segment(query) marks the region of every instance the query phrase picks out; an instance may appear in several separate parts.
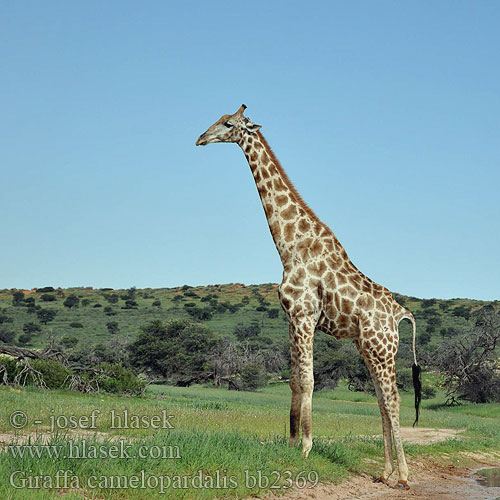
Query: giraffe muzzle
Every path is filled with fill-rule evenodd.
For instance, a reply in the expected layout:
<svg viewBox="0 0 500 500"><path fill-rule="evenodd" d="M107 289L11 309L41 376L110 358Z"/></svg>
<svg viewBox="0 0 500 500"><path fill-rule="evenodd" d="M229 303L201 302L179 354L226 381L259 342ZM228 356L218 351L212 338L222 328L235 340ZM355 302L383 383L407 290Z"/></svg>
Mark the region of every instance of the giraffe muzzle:
<svg viewBox="0 0 500 500"><path fill-rule="evenodd" d="M203 134L197 139L196 143L196 147L197 146L203 145L202 146L207 144L207 141L205 137L205 134Z"/></svg>

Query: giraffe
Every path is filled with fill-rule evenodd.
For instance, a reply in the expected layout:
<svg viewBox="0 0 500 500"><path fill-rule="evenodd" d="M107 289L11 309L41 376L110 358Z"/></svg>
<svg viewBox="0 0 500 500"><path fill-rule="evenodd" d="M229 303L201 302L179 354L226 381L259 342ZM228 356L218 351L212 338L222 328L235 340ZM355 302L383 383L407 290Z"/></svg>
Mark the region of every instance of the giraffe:
<svg viewBox="0 0 500 500"><path fill-rule="evenodd" d="M395 378L395 362L399 339L398 324L403 319L408 319L413 325L413 376L415 391L416 424L418 420L420 369L417 363L415 347L416 324L412 314L396 302L389 290L368 278L353 265L344 249L329 227L320 220L304 201L293 185L256 124L243 115L246 106L242 105L234 115L224 115L196 140L196 146L221 142L236 143L243 150L254 178L272 236L283 266L283 278L278 290L280 303L289 321L289 337L291 357L291 371L290 446L298 443L300 425L302 429L302 453L306 459L312 447L312 431L311 408L314 383L313 370L313 339L316 328L339 339L353 339L370 373L374 385L382 419L384 458L384 472L377 480L385 483L394 471L392 441L395 447L399 474L397 487L408 489L408 470L401 438L399 422L400 401Z"/></svg>

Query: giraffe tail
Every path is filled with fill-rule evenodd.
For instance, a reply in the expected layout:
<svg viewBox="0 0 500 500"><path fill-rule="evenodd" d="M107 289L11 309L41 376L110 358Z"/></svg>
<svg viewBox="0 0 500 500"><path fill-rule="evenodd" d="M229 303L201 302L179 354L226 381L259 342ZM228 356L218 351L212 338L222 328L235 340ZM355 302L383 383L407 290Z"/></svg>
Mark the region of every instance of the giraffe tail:
<svg viewBox="0 0 500 500"><path fill-rule="evenodd" d="M412 366L412 377L415 395L415 405L416 417L414 422L413 427L418 423L420 406L422 395L421 368L417 363L416 352L416 323L414 318L412 314L408 312L405 316L405 318L409 319L412 324L413 329L412 346L413 353L414 357L414 362Z"/></svg>

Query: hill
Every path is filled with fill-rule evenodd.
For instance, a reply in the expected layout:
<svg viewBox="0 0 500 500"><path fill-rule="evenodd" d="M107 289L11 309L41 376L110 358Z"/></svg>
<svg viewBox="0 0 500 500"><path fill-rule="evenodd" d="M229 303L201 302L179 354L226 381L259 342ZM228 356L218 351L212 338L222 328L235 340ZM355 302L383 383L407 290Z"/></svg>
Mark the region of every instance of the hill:
<svg viewBox="0 0 500 500"><path fill-rule="evenodd" d="M286 318L278 303L277 284L246 285L233 283L193 287L186 285L174 288L114 290L110 288L94 289L89 287L61 288L46 287L30 290L0 289L0 337L10 332L11 343L37 348L46 344L50 337L58 340L69 338L82 344L105 342L114 337L127 342L136 338L142 326L155 319L164 321L179 318L192 318L203 323L217 334L233 337L237 326L259 328L261 336L271 339L287 341L288 329ZM470 315L487 305L491 305L497 310L500 306L500 301L489 302L469 299L423 299L395 294L396 299L413 313L417 321L418 343L429 348L440 342L443 337L454 335L457 330L467 326ZM410 338L410 325L402 321L400 328L402 343ZM46 319L40 311L52 311L56 315L44 323ZM30 329L32 334L23 336Z"/></svg>

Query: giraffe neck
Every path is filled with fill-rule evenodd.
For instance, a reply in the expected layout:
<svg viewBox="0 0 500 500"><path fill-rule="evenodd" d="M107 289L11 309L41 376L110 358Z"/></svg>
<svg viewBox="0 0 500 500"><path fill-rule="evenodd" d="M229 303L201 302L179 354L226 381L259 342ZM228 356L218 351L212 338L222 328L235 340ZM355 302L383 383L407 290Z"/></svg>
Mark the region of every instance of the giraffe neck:
<svg viewBox="0 0 500 500"><path fill-rule="evenodd" d="M262 134L258 132L253 134L245 134L238 144L245 154L255 181L273 239L284 267L287 268L296 253L297 247L309 236L318 235L328 230L301 198L278 161Z"/></svg>

